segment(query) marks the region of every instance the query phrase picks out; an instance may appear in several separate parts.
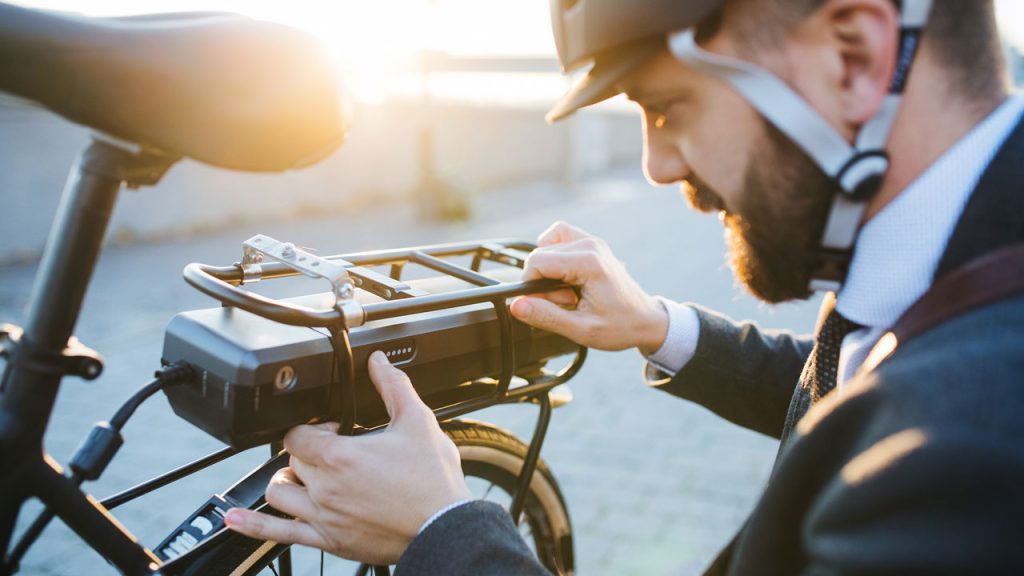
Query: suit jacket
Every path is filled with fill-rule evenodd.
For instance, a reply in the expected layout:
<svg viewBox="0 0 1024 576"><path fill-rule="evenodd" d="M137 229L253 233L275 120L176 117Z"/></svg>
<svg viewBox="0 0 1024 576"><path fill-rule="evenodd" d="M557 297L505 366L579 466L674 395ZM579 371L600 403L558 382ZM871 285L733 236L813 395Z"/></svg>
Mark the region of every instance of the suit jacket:
<svg viewBox="0 0 1024 576"><path fill-rule="evenodd" d="M700 336L695 357L662 390L701 404L734 423L783 439L776 465L766 490L739 534L708 570L708 574L851 575L912 574L1024 574L1024 295L980 308L944 323L902 345L878 367L847 382L842 395L831 393L812 405L805 389L793 389L813 345L813 338L764 330L699 309ZM493 504L475 503L445 514L414 541L400 562L396 574L544 574L543 568L533 562L506 514ZM1024 121L1001 148L973 192L944 253L936 278L981 254L1024 239Z"/></svg>

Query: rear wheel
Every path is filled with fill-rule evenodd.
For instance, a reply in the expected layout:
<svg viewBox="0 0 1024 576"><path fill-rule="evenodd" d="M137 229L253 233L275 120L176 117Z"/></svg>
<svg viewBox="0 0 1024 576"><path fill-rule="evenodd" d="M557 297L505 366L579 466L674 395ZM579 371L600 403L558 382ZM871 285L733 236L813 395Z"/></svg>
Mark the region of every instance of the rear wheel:
<svg viewBox="0 0 1024 576"><path fill-rule="evenodd" d="M457 421L444 425L445 429L458 448L469 487L477 498L494 501L509 508L528 447L509 432L489 424L471 421ZM544 461L539 460L519 524L520 532L542 563L555 575L573 575L574 567L572 533L567 507L557 483Z"/></svg>

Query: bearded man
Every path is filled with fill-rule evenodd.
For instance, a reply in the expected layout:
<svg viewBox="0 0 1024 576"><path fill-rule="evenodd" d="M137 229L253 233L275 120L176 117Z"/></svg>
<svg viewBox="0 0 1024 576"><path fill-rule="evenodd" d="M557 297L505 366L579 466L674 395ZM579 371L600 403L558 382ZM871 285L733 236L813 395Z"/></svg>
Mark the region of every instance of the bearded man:
<svg viewBox="0 0 1024 576"><path fill-rule="evenodd" d="M637 349L647 357L650 384L706 407L738 424L782 439L771 481L746 524L709 569L708 574L1019 574L1024 556L1024 298L1011 289L997 299L976 294L1002 282L1007 253L1024 241L1024 100L1010 93L991 0L552 0L553 28L564 68L593 67L548 116L553 120L622 92L643 108L646 176L657 184L679 183L694 208L719 213L727 229L734 272L751 293L771 303L827 292L817 333L804 339L732 321L703 308L647 295L599 239L562 222L545 232L526 266L524 278L558 278L578 289L517 299L511 310L522 321L603 350ZM228 525L260 538L303 543L369 562L398 562L397 574L543 574L500 506L469 499L453 449L402 374L379 359L370 370L394 417L391 429L373 438L338 438L329 430L300 426L285 441L294 458L333 472L304 478L288 469L267 490L268 501L302 520L291 521L232 510ZM332 476L376 488L355 504L312 482L332 482ZM373 529L344 530L363 522Z"/></svg>

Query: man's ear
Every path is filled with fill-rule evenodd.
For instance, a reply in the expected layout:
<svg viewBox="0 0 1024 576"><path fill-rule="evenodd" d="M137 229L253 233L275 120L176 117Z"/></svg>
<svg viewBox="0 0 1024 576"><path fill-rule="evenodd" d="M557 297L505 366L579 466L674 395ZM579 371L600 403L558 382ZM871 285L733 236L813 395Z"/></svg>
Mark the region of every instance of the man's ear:
<svg viewBox="0 0 1024 576"><path fill-rule="evenodd" d="M899 12L892 0L827 0L819 11L819 23L827 27L829 42L838 57L833 95L838 95L838 113L843 123L851 127L863 125L878 111L889 89L895 69L899 43Z"/></svg>

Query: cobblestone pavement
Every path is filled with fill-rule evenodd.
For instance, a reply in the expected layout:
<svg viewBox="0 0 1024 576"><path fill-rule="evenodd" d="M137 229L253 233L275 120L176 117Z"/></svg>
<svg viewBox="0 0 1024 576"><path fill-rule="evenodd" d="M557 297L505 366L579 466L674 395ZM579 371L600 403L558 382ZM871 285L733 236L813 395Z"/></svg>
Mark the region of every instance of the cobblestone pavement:
<svg viewBox="0 0 1024 576"><path fill-rule="evenodd" d="M800 331L812 328L816 303L770 308L760 305L737 289L724 263L720 226L714 218L691 213L676 190L649 188L635 170L598 177L570 194L555 184L535 183L480 196L472 223L457 225L428 225L417 222L412 208L387 208L334 219L242 226L205 238L107 249L102 258L77 329L78 337L107 356L107 371L93 383L68 379L62 388L46 439L46 450L64 463L95 420L109 418L118 404L147 379L158 362L164 325L176 311L211 306L211 301L185 286L179 271L190 261L229 263L238 259L241 241L258 231L330 253L502 236L533 238L555 219L565 219L604 237L648 291L707 305L732 315ZM765 481L777 446L773 440L725 423L702 408L644 387L639 379L640 359L634 352L610 353L596 352L572 383L575 400L555 413L543 455L562 484L574 522L579 575L673 575L698 573L740 524ZM219 448L219 443L176 418L163 399L148 402L125 429L126 444L102 480L87 487L92 494L104 496ZM209 496L264 459L264 450L253 450L117 511L117 516L150 547ZM23 574L94 574L111 572L109 567L63 526L55 522L25 559ZM0 320L21 322L34 267L0 268ZM525 438L530 434L535 410L524 406L494 408L476 417L503 425ZM316 573L320 555L308 550L298 554L299 573ZM21 530L39 508L35 503L24 508L19 524ZM340 560L328 558L328 573L348 573Z"/></svg>

